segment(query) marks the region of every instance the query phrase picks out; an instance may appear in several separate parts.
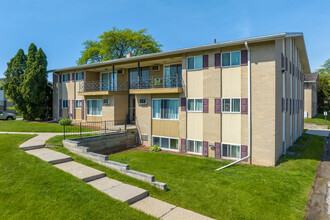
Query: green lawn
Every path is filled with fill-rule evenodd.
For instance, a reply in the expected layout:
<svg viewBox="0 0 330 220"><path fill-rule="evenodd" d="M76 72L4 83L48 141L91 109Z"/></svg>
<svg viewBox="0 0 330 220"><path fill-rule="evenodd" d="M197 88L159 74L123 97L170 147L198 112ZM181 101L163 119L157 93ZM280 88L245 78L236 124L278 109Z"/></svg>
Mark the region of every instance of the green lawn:
<svg viewBox="0 0 330 220"><path fill-rule="evenodd" d="M63 132L63 126L60 125L55 123L36 123L19 120L12 121L0 120L0 131L17 132Z"/></svg>
<svg viewBox="0 0 330 220"><path fill-rule="evenodd" d="M117 201L102 193L82 181L19 149L18 146L25 141L34 135L24 135L0 134L0 219L151 219L153 218L128 206L127 204Z"/></svg>
<svg viewBox="0 0 330 220"><path fill-rule="evenodd" d="M304 122L307 123L314 123L318 125L327 125L329 130L330 128L330 113L329 111L327 118L327 120L325 120L325 118L323 114L318 114L313 118L308 118L304 119Z"/></svg>
<svg viewBox="0 0 330 220"><path fill-rule="evenodd" d="M129 164L132 169L155 175L156 180L167 183L169 190L165 192L143 182L119 173L71 153L63 147L57 147L53 149L69 154L77 161L106 172L110 177L148 190L150 195L162 200L214 218L225 219L303 219L305 214L305 208L311 188L323 149L323 137L311 136L304 149L294 148L292 150L301 151L301 155L297 158L286 156L281 159L281 164L276 167L263 167L244 165L238 165L219 171L214 170L229 163L219 161L209 158L176 155L165 153L141 152L135 151L111 155L109 159Z"/></svg>

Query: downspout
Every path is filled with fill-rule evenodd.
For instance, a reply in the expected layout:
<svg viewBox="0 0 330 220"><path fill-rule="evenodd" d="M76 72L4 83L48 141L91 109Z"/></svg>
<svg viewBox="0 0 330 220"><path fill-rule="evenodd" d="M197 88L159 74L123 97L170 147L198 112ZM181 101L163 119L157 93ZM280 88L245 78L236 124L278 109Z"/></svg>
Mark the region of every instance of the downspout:
<svg viewBox="0 0 330 220"><path fill-rule="evenodd" d="M225 166L221 167L215 170L217 171L231 166L249 158L250 158L250 164L252 164L251 157L251 118L251 69L250 54L250 50L247 42L245 42L245 46L248 52L248 133L249 131L248 138L249 146L248 151L248 155L245 157L231 163Z"/></svg>
<svg viewBox="0 0 330 220"><path fill-rule="evenodd" d="M53 74L57 76L58 80L58 92L57 90L58 96L58 101L57 99L58 105L58 120L60 117L59 118L60 113L59 115L60 111L60 104L62 103L59 103L59 90L60 84L59 75L58 74L54 72Z"/></svg>

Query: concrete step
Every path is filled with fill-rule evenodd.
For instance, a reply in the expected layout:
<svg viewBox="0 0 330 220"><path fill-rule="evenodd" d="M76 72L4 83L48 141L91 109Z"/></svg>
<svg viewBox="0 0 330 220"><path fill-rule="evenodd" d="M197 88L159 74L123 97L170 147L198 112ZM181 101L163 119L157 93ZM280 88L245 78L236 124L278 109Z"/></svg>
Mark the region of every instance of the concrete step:
<svg viewBox="0 0 330 220"><path fill-rule="evenodd" d="M305 145L303 144L294 144L291 146L296 147L305 147Z"/></svg>
<svg viewBox="0 0 330 220"><path fill-rule="evenodd" d="M64 171L69 173L74 176L86 182L89 182L100 178L105 177L105 173L95 169L76 162L74 161L70 161L72 162L62 163L54 166Z"/></svg>
<svg viewBox="0 0 330 220"><path fill-rule="evenodd" d="M100 191L104 191L113 187L117 186L124 183L121 182L107 177L104 177L93 181L88 182L88 184L92 186L98 190Z"/></svg>
<svg viewBox="0 0 330 220"><path fill-rule="evenodd" d="M157 217L155 218L160 218L175 208L176 206L151 197L147 197L131 205L132 207L144 212L148 214Z"/></svg>
<svg viewBox="0 0 330 220"><path fill-rule="evenodd" d="M287 151L286 154L290 156L299 156L300 154L300 152Z"/></svg>
<svg viewBox="0 0 330 220"><path fill-rule="evenodd" d="M29 150L26 151L27 153L35 156L49 163L54 165L55 164L64 163L70 161L72 161L72 158L69 156L65 154L58 152L45 148L41 148L37 149Z"/></svg>
<svg viewBox="0 0 330 220"><path fill-rule="evenodd" d="M195 212L185 209L184 209L180 207L177 207L175 208L163 216L162 215L161 219L168 220L180 219L181 220L209 220L213 219Z"/></svg>
<svg viewBox="0 0 330 220"><path fill-rule="evenodd" d="M107 194L111 197L113 198L129 204L131 204L140 200L148 196L148 194L147 190L146 190L133 186L123 183L105 190L103 192Z"/></svg>

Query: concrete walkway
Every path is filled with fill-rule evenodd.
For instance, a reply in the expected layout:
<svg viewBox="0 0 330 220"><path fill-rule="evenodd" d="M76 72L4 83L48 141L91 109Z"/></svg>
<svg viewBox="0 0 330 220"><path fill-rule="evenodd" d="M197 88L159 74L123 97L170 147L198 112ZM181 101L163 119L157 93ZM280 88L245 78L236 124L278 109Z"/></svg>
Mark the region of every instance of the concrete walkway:
<svg viewBox="0 0 330 220"><path fill-rule="evenodd" d="M61 134L59 133L45 133L23 132L0 132L0 133L23 134L37 134L37 136L20 145L20 148L30 154L35 156L76 177L84 181L98 190L108 195L113 198L129 204L134 208L158 218L168 220L172 219L203 220L212 219L202 215L162 201L148 196L148 192L146 190L106 177L105 173L82 164L72 161L71 157L65 154L48 149L44 147L46 140L52 137Z"/></svg>
<svg viewBox="0 0 330 220"><path fill-rule="evenodd" d="M310 220L319 219L323 220L324 219L330 219L330 135L325 139L324 148L324 152L322 156L321 162L318 168L315 180L313 186L313 190L308 203L306 214L306 219ZM319 135L323 137L324 133L317 133Z"/></svg>

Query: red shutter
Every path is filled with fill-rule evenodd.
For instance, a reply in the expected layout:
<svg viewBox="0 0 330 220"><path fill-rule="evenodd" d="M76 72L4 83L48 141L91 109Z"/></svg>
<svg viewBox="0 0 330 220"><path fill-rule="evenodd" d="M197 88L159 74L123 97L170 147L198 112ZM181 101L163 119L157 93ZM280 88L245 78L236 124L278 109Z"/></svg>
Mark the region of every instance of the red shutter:
<svg viewBox="0 0 330 220"><path fill-rule="evenodd" d="M203 113L208 113L208 106L209 102L208 98L204 98L203 101Z"/></svg>
<svg viewBox="0 0 330 220"><path fill-rule="evenodd" d="M241 98L241 114L248 114L248 98Z"/></svg>
<svg viewBox="0 0 330 220"><path fill-rule="evenodd" d="M221 66L221 54L219 53L215 53L215 68L220 68Z"/></svg>
<svg viewBox="0 0 330 220"><path fill-rule="evenodd" d="M287 72L288 68L288 61L287 57L284 59L286 59L285 63L286 61L285 65L285 69Z"/></svg>
<svg viewBox="0 0 330 220"><path fill-rule="evenodd" d="M241 66L247 66L248 60L248 51L246 50L242 50L241 53Z"/></svg>
<svg viewBox="0 0 330 220"><path fill-rule="evenodd" d="M208 154L208 142L207 141L203 141L203 156L206 156L207 158Z"/></svg>
<svg viewBox="0 0 330 220"><path fill-rule="evenodd" d="M72 73L72 81L75 81L75 73Z"/></svg>
<svg viewBox="0 0 330 220"><path fill-rule="evenodd" d="M62 75L59 75L59 82L62 83Z"/></svg>
<svg viewBox="0 0 330 220"><path fill-rule="evenodd" d="M293 106L293 114L295 114L295 100L294 98L292 102Z"/></svg>
<svg viewBox="0 0 330 220"><path fill-rule="evenodd" d="M241 158L243 158L247 156L248 156L248 146L244 145L241 145Z"/></svg>
<svg viewBox="0 0 330 220"><path fill-rule="evenodd" d="M82 80L84 80L84 72L82 72Z"/></svg>
<svg viewBox="0 0 330 220"><path fill-rule="evenodd" d="M221 143L217 142L215 142L215 158L221 158Z"/></svg>
<svg viewBox="0 0 330 220"><path fill-rule="evenodd" d="M288 98L286 98L286 112L288 112Z"/></svg>
<svg viewBox="0 0 330 220"><path fill-rule="evenodd" d="M59 117L62 117L62 99L59 99Z"/></svg>
<svg viewBox="0 0 330 220"><path fill-rule="evenodd" d="M186 111L186 98L181 98L181 111Z"/></svg>
<svg viewBox="0 0 330 220"><path fill-rule="evenodd" d="M84 115L85 109L84 104L84 100L82 100L81 107L81 119L84 120Z"/></svg>
<svg viewBox="0 0 330 220"><path fill-rule="evenodd" d="M221 99L219 98L215 98L215 113L221 113Z"/></svg>
<svg viewBox="0 0 330 220"><path fill-rule="evenodd" d="M181 152L185 153L186 151L186 139L181 139Z"/></svg>
<svg viewBox="0 0 330 220"><path fill-rule="evenodd" d="M203 55L203 69L208 69L208 65L209 67L208 62L208 55Z"/></svg>
<svg viewBox="0 0 330 220"><path fill-rule="evenodd" d="M72 119L75 119L75 100L72 100Z"/></svg>

